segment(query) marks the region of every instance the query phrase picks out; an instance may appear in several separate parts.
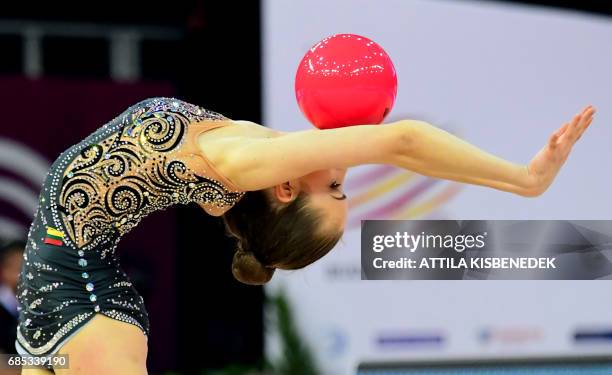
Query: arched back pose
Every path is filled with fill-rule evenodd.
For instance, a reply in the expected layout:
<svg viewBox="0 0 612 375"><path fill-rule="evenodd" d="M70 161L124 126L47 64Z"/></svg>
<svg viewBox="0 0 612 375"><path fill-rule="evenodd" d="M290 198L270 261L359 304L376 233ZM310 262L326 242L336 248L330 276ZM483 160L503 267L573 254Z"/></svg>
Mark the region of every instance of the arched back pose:
<svg viewBox="0 0 612 375"><path fill-rule="evenodd" d="M275 269L299 269L319 259L333 248L342 235L347 213L347 199L340 188L348 168L364 164L389 164L430 176L486 186L528 197L538 196L546 190L567 158L573 146L590 124L595 110L590 105L556 131L528 165L517 165L492 155L448 133L422 121L406 120L383 125L365 125L325 130L312 129L290 133L273 130L251 122L235 121L197 106L172 98L151 98L138 103L61 154L53 163L41 190L38 208L30 228L18 290L20 312L16 346L19 353L40 356L57 353L69 355L70 368L56 370L56 374L146 374L147 339L149 322L143 301L118 263L115 251L120 238L151 212L177 204L197 203L209 214L223 217L227 233L236 237L238 244L232 266L234 276L244 283L261 284L270 280ZM24 369L23 374L44 374L50 371L42 369Z"/></svg>

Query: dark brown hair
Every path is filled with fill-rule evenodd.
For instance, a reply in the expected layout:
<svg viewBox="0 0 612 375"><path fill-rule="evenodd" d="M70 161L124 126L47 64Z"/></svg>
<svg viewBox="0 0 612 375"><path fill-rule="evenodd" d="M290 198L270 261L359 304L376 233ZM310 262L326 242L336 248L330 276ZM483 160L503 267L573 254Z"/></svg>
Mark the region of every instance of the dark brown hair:
<svg viewBox="0 0 612 375"><path fill-rule="evenodd" d="M314 262L324 256L335 246L342 236L342 231L322 235L320 226L323 221L323 213L308 206L308 195L302 190L294 200L287 204L273 203L264 190L248 192L229 210L223 216L226 232L237 240L236 251L233 258L232 271L235 278L243 283L255 285L264 284L271 279L276 266L285 269L300 269Z"/></svg>

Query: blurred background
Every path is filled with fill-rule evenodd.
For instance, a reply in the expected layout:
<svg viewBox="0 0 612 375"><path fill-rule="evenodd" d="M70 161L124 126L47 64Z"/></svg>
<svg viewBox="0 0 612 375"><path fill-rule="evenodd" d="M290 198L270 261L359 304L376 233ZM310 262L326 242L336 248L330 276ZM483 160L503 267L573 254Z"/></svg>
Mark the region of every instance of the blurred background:
<svg viewBox="0 0 612 375"><path fill-rule="evenodd" d="M577 357L612 356L612 302L609 282L490 281L486 282L370 281L360 280L359 221L365 219L612 219L609 162L612 158L612 117L607 109L612 99L612 4L598 1L338 0L270 0L233 2L208 0L158 4L142 1L91 3L81 7L67 3L5 4L0 14L0 101L3 107L0 135L0 332L0 350L11 353L15 306L12 294L20 250L36 207L39 189L50 163L63 151L138 101L151 96L173 96L234 118L254 121L286 132L310 128L294 100L293 81L297 65L306 50L322 38L335 33L359 33L379 43L393 59L398 75L398 98L388 119L417 118L429 121L493 153L525 164L554 130L586 104L593 103L599 110L590 132L584 136L555 185L542 197L532 200L497 191L428 178L393 168L366 165L349 171L345 185L352 213L343 241L329 256L304 270L278 273L266 288L241 285L231 275L232 244L223 234L221 219L206 215L198 206L178 206L151 215L121 241L121 261L147 304L151 322L148 363L150 374L330 374L381 373L374 363L406 363L398 374L423 373L417 362L520 360L533 357L572 361ZM449 364L457 370L466 364Z"/></svg>

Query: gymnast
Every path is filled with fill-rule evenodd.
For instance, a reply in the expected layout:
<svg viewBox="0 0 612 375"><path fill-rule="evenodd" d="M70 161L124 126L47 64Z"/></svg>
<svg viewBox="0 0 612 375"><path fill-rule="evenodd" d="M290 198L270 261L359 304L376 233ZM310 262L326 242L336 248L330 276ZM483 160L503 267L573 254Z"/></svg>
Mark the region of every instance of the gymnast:
<svg viewBox="0 0 612 375"><path fill-rule="evenodd" d="M15 345L19 354L32 356L69 355L69 369L46 367L22 369L25 375L60 374L146 374L147 343L149 324L144 302L119 264L116 249L121 238L150 213L177 204L197 203L208 214L221 217L227 234L237 240L231 268L236 279L247 284L263 284L269 281L276 269L300 269L318 260L330 251L342 236L347 215L347 198L341 188L348 168L365 164L388 164L428 176L484 186L526 197L538 197L548 189L577 141L592 122L595 109L589 105L555 131L527 165L515 164L488 153L426 122L408 119L381 125L362 125L322 130L314 129L292 132L274 130L249 121L237 121L178 99L155 97L136 103L78 143L66 149L52 164L41 189L38 206L29 231L18 287L19 321Z"/></svg>

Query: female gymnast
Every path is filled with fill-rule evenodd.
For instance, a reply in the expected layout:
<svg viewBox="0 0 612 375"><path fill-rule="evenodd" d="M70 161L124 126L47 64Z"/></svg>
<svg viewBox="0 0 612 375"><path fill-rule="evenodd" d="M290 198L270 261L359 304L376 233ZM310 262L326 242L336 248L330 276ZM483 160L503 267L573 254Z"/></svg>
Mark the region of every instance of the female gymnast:
<svg viewBox="0 0 612 375"><path fill-rule="evenodd" d="M54 354L68 354L69 369L55 368L56 374L146 374L147 342L149 323L144 303L119 264L115 250L121 237L147 215L175 204L197 203L209 214L223 217L227 234L237 238L237 248L233 258L232 273L239 281L249 284L262 284L268 282L276 269L298 269L313 263L331 250L342 235L347 213L347 199L340 188L348 168L364 164L389 164L429 176L485 186L527 197L538 197L549 187L577 141L592 122L595 108L588 106L552 134L544 146L527 165L518 165L497 157L423 121L404 120L383 125L364 125L325 130L313 129L289 133L278 131L247 121L233 121L215 112L173 98L150 98L134 105L78 143L68 148L53 163L39 194L39 204L29 231L18 288L19 312L16 347L21 355L46 356ZM52 374L52 365L45 368L23 369L22 373L31 375Z"/></svg>

